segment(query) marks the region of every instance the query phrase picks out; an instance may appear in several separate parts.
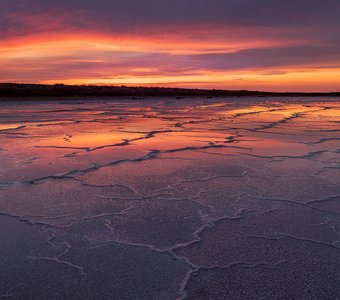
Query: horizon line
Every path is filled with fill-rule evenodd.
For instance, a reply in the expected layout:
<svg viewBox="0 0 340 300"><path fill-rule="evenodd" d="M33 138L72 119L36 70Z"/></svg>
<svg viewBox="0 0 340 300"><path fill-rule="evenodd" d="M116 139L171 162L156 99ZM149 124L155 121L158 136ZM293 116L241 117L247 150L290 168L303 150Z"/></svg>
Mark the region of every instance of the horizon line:
<svg viewBox="0 0 340 300"><path fill-rule="evenodd" d="M306 94L311 95L318 94L322 95L333 94L339 94L340 90L338 91L315 91L311 92L305 91L278 91L260 90L238 89L211 88L189 87L173 87L165 86L149 85L145 86L141 85L112 84L66 84L62 82L58 83L51 84L47 83L41 83L7 82L0 82L0 86L2 85L33 86L37 86L56 87L60 86L69 87L99 87L116 88L120 88L143 89L160 89L190 91L197 91L212 92L216 91L223 92L252 92L257 93L280 94Z"/></svg>

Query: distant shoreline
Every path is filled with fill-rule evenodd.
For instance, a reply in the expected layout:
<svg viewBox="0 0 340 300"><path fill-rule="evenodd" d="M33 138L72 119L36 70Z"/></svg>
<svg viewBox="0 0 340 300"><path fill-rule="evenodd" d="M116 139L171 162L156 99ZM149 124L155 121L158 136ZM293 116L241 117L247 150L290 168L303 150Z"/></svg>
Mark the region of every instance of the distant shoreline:
<svg viewBox="0 0 340 300"><path fill-rule="evenodd" d="M98 86L76 85L68 85L58 84L54 85L32 84L0 83L0 99L7 98L55 97L129 97L138 101L140 97L175 97L180 99L182 97L209 97L213 98L218 97L268 97L272 96L289 97L340 97L340 92L333 92L325 93L319 92L315 93L303 92L268 92L260 91L238 90L208 89L195 89L175 88L153 87L139 87L117 86Z"/></svg>

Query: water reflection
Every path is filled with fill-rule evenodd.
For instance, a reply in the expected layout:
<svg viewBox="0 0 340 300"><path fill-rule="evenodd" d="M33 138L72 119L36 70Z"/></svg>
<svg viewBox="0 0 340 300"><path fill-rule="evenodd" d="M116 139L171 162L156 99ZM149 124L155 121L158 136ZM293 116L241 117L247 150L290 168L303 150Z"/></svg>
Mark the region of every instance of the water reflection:
<svg viewBox="0 0 340 300"><path fill-rule="evenodd" d="M133 286L144 299L177 299L186 294L194 299L196 290L210 291L213 282L217 282L220 295L241 294L243 290L266 289L281 295L288 295L291 285L289 273L294 271L296 289L302 289L308 285L316 295L321 288L335 296L339 291L339 234L340 110L339 100L316 101L309 99L286 99L282 101L262 99L174 99L91 101L28 102L0 103L0 224L0 240L7 246L0 248L0 263L5 269L0 278L1 295L13 293L13 297L40 298L108 298L126 299L125 292ZM243 284L232 286L233 277ZM60 283L54 278L67 278Z"/></svg>

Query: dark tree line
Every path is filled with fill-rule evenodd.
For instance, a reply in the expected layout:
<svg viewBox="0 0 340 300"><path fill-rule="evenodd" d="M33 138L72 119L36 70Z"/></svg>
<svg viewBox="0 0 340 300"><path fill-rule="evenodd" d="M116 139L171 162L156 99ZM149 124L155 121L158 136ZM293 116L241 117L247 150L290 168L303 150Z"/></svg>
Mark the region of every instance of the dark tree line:
<svg viewBox="0 0 340 300"><path fill-rule="evenodd" d="M243 90L197 89L172 88L152 87L139 87L117 86L68 85L58 84L54 85L32 84L0 83L0 97L76 97L80 96L89 97L112 97L125 96L134 98L135 97L151 96L188 97L226 97L231 96L235 97L252 96L334 96L340 96L340 92L328 93L281 93Z"/></svg>

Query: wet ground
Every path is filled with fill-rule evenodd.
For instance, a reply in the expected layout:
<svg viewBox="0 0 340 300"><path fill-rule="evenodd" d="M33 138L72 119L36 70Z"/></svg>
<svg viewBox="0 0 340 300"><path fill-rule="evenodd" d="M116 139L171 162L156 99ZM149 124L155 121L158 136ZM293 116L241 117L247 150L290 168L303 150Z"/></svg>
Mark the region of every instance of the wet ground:
<svg viewBox="0 0 340 300"><path fill-rule="evenodd" d="M90 101L50 100L0 103L0 298L13 299L298 299L340 299L340 102L333 99L250 99L234 99L174 99Z"/></svg>

